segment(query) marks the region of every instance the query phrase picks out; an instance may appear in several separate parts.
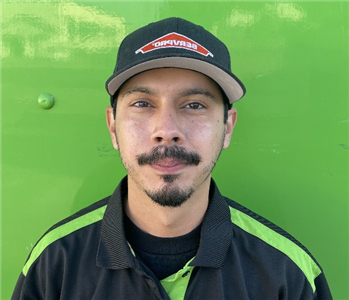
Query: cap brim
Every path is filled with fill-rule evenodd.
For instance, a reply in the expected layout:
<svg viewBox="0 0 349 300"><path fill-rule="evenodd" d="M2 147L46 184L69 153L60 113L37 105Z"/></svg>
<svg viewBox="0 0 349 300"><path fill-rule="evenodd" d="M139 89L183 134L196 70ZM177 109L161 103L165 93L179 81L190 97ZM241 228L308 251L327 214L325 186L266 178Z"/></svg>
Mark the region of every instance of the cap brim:
<svg viewBox="0 0 349 300"><path fill-rule="evenodd" d="M201 60L184 57L166 57L152 60L141 63L124 71L114 75L109 78L106 84L107 91L110 95L114 95L115 93L125 81L135 75L148 70L160 68L167 68L169 67L186 69L199 72L213 79L223 90L231 103L236 102L244 96L245 92L245 87L241 82L234 74L225 72L220 68L214 65Z"/></svg>

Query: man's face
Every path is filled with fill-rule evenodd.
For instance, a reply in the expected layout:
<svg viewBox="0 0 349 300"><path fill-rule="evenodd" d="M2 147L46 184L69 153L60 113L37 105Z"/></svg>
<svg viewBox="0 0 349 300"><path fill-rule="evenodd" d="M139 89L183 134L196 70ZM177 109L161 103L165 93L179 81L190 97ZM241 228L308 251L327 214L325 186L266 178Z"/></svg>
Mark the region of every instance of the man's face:
<svg viewBox="0 0 349 300"><path fill-rule="evenodd" d="M204 185L208 186L212 170L219 156L222 149L228 147L236 118L236 109L231 109L228 114L228 121L224 123L223 102L221 93L216 83L206 76L193 71L174 68L162 68L144 72L129 79L121 88L118 96L115 123L111 107L107 109L107 120L114 147L119 150L122 161L128 173L129 186L137 188L140 192L144 193L160 205L174 207L179 206L192 196L199 189Z"/></svg>

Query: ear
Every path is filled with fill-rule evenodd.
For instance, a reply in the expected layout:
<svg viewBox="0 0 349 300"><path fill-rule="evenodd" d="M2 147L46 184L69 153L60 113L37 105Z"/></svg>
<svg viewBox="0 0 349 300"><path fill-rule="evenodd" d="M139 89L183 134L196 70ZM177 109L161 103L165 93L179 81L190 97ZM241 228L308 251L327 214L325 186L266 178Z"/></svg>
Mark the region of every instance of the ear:
<svg viewBox="0 0 349 300"><path fill-rule="evenodd" d="M119 147L117 142L115 126L115 120L112 107L107 107L106 112L106 119L107 125L110 135L113 145L116 150L119 150Z"/></svg>
<svg viewBox="0 0 349 300"><path fill-rule="evenodd" d="M230 144L231 137L237 120L237 111L233 106L228 112L228 116L227 121L225 125L225 129L226 129L224 141L223 145L223 149L226 149Z"/></svg>

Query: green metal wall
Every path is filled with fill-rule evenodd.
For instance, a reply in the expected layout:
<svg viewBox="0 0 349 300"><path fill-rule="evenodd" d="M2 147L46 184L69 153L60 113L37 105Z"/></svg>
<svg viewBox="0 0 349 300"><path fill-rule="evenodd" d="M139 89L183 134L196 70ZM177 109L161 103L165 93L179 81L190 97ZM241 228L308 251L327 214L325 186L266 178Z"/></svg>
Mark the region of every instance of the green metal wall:
<svg viewBox="0 0 349 300"><path fill-rule="evenodd" d="M231 147L224 152L214 172L214 176L223 193L281 226L307 246L324 268L335 299L349 300L348 279L348 124L348 26L349 6L347 1L310 2L296 1L143 1L139 2L127 1L60 1L1 1L1 299L8 300L26 258L37 239L54 223L95 201L110 194L125 173L117 153L112 147L105 124L104 112L109 100L103 86L113 69L118 45L126 34L145 24L168 16L179 16L201 24L224 41L231 50L233 69L246 85L247 93L244 99L236 104L239 115ZM53 108L46 110L38 106L37 98L43 91L52 94L56 101Z"/></svg>

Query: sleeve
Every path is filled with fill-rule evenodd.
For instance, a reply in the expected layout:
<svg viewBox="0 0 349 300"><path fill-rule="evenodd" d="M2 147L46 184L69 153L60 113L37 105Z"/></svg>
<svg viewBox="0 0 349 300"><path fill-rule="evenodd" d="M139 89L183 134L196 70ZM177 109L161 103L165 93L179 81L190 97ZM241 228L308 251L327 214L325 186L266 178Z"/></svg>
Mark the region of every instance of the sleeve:
<svg viewBox="0 0 349 300"><path fill-rule="evenodd" d="M58 299L61 291L64 264L62 260L55 251L49 251L46 249L34 262L29 264L29 267L23 268L16 285L11 300L47 300ZM26 266L28 264L27 260Z"/></svg>
<svg viewBox="0 0 349 300"><path fill-rule="evenodd" d="M326 279L324 273L321 273L315 280L316 291L314 300L333 300L328 284Z"/></svg>
<svg viewBox="0 0 349 300"><path fill-rule="evenodd" d="M12 300L27 299L23 297L21 297L23 285L24 285L25 276L21 273L16 284L14 291L12 295L11 300ZM26 298L28 299L30 299L30 298Z"/></svg>
<svg viewBox="0 0 349 300"><path fill-rule="evenodd" d="M26 277L22 272L19 277L13 293L11 299L12 300L38 300L51 299L46 296L44 296L45 292L45 280L41 280L32 272L28 273Z"/></svg>

